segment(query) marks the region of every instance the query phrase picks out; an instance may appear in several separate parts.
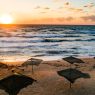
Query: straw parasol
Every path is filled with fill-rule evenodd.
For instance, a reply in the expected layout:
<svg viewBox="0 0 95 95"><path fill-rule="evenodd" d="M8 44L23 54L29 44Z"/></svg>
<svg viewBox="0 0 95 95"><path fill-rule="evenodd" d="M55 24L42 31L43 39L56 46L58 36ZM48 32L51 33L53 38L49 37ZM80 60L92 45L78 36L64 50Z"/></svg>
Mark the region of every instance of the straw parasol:
<svg viewBox="0 0 95 95"><path fill-rule="evenodd" d="M83 63L85 62L80 59L72 56L71 56L69 57L61 58L64 60L72 64L77 63Z"/></svg>
<svg viewBox="0 0 95 95"><path fill-rule="evenodd" d="M63 70L57 72L58 74L59 75L66 78L70 83L70 87L71 89L71 84L75 82L76 79L83 78L90 78L90 75L88 73L84 73L78 70L74 69L70 69L72 68Z"/></svg>
<svg viewBox="0 0 95 95"><path fill-rule="evenodd" d="M0 68L8 68L8 65L1 62L0 63Z"/></svg>
<svg viewBox="0 0 95 95"><path fill-rule="evenodd" d="M32 65L32 73L33 71L33 65L39 66L39 64L44 60L41 59L31 58L29 59L23 63L22 62L22 66L25 66Z"/></svg>
<svg viewBox="0 0 95 95"><path fill-rule="evenodd" d="M79 63L77 64L86 63L84 61L78 58L71 56L69 57L61 58L64 60L70 63L71 64L72 64ZM70 64L70 66L71 66L71 65ZM77 66L77 65L76 64L76 66Z"/></svg>

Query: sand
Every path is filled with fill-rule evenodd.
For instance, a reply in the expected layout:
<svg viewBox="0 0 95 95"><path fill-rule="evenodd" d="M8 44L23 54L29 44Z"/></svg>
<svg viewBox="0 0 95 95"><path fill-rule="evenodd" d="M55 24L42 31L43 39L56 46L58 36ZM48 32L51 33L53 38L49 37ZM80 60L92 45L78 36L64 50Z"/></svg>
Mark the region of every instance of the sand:
<svg viewBox="0 0 95 95"><path fill-rule="evenodd" d="M31 66L25 67L19 67L19 69L15 69L16 71L17 72L33 78L38 81L36 82L35 82L31 85L27 86L27 87L22 89L18 94L19 95L95 95L95 59L93 58L80 58L86 63L77 65L77 70L79 70L83 72L84 73L88 73L90 76L90 78L85 78L87 79L81 78L80 78L75 81L76 82L72 84L72 88L71 89L69 85L70 83L67 79L63 77L58 75L57 72L58 71L70 68L70 65L69 63L65 61L60 59L61 60L44 61L38 66L34 66L34 73L32 73L32 68ZM11 70L5 69L0 68L0 79L2 79L12 74ZM8 95L5 91L1 90L0 91L0 95ZM71 66L72 68L76 68L76 66L74 65ZM24 71L20 69L24 68ZM21 62L20 63L21 65Z"/></svg>

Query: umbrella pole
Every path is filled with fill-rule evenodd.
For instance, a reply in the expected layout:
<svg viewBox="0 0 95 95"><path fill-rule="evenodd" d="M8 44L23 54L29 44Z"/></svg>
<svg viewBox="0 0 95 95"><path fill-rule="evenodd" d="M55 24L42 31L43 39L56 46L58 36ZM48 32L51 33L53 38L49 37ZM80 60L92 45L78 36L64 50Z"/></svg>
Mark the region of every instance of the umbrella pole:
<svg viewBox="0 0 95 95"><path fill-rule="evenodd" d="M72 86L71 81L70 83L70 89ZM70 79L71 77L71 69L70 71ZM71 63L70 65L70 70L71 68Z"/></svg>
<svg viewBox="0 0 95 95"><path fill-rule="evenodd" d="M72 88L72 83L70 81L70 88Z"/></svg>
<svg viewBox="0 0 95 95"><path fill-rule="evenodd" d="M34 73L33 68L33 64L32 67L32 73Z"/></svg>

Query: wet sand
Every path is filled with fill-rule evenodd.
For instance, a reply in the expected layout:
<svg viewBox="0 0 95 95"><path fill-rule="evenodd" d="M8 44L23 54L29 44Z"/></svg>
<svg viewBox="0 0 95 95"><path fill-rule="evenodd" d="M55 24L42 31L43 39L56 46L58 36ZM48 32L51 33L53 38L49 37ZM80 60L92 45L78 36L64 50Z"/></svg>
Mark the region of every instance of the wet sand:
<svg viewBox="0 0 95 95"><path fill-rule="evenodd" d="M84 79L85 78L80 78L75 81L76 82L72 84L72 88L70 88L70 82L65 78L58 75L57 72L58 71L70 68L70 63L69 63L65 61L60 59L61 60L44 61L38 66L34 66L34 73L32 73L32 68L31 66L25 67L19 67L19 69L15 69L16 72L20 73L33 78L38 81L36 82L35 82L31 85L30 85L23 89L17 94L20 95L95 95L95 59L93 58L80 58L86 63L81 64L77 64L75 67L74 63L71 67L71 68L75 68L80 71L84 73L88 73L90 76L90 78ZM0 68L0 79L2 79L12 74L11 70L5 69ZM1 90L0 91L0 95L8 95L5 91ZM18 62L20 64L24 62ZM24 69L24 71L22 70L20 69ZM10 63L13 64L13 63L14 62ZM7 64L9 64L8 62ZM76 67L77 65L77 69Z"/></svg>

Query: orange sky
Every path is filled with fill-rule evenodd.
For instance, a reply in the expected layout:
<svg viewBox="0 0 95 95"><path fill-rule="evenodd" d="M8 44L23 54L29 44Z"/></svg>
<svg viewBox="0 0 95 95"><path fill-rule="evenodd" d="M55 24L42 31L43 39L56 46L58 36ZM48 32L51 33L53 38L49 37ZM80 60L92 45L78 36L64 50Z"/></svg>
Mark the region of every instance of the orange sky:
<svg viewBox="0 0 95 95"><path fill-rule="evenodd" d="M0 0L0 15L6 14L10 14L14 20L13 23L16 24L95 24L95 0L4 0Z"/></svg>

